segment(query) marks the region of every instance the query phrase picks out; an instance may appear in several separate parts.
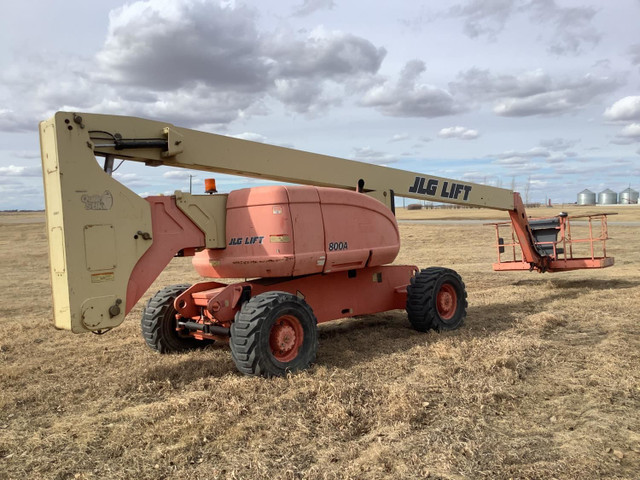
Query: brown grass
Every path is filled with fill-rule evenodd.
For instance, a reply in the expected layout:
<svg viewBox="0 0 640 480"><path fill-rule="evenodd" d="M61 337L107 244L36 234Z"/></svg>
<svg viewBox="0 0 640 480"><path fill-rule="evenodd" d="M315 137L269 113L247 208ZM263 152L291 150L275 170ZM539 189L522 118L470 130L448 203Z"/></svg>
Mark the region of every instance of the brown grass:
<svg viewBox="0 0 640 480"><path fill-rule="evenodd" d="M640 475L640 291L638 227L611 226L610 250L618 262L612 269L553 274L491 272L493 230L479 225L450 226L402 225L403 249L397 262L448 266L459 271L468 285L469 307L466 325L456 332L420 334L410 329L402 310L321 325L317 364L307 372L286 378L267 380L238 375L226 348L216 346L179 355L159 356L146 347L139 333L140 304L121 327L103 336L70 334L52 328L44 223L3 223L0 217L0 461L0 479L87 479L332 478L531 479L637 479ZM152 288L197 279L187 259L176 259Z"/></svg>

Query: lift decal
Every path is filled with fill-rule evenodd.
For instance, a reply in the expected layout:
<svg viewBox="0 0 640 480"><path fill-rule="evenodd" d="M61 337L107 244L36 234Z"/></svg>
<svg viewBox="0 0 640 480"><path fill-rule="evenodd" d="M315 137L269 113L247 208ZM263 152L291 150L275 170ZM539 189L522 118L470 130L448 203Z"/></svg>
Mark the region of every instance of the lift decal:
<svg viewBox="0 0 640 480"><path fill-rule="evenodd" d="M231 237L229 244L230 246L237 245L247 245L262 244L263 242L264 236L253 236L251 237Z"/></svg>
<svg viewBox="0 0 640 480"><path fill-rule="evenodd" d="M443 181L441 186L439 179L428 178L416 176L413 186L409 187L409 192L432 196L437 196L448 199L458 199L462 194L462 200L467 201L473 186L453 182Z"/></svg>

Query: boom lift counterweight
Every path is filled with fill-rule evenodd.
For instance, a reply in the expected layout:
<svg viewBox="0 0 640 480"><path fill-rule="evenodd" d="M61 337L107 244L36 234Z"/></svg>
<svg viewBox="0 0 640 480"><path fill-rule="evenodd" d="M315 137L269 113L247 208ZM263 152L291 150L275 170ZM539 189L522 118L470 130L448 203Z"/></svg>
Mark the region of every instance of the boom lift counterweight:
<svg viewBox="0 0 640 480"><path fill-rule="evenodd" d="M519 194L502 189L229 138L139 118L60 112L40 125L55 326L76 332L101 331L118 326L174 256L192 256L194 267L202 277L251 279L229 285L211 279L194 285L176 285L162 289L148 301L142 320L143 335L149 346L161 352L177 351L214 341L229 341L236 366L245 373L272 376L307 367L315 358L317 343L316 323L406 307L410 323L418 330L458 328L464 320L467 304L465 286L458 274L450 269L392 265L401 244L394 214L394 195L413 198L509 211L513 228L511 248L520 247L522 258L493 265L497 269L531 269L543 272L610 266L614 260L605 254L585 259L567 257L565 228L568 219L555 217L561 239L539 239L540 231L530 225ZM306 185L247 188L225 194L197 195L176 191L174 196L140 197L112 178L115 158L141 162L151 166L163 165L246 176ZM96 156L106 159L102 168L95 161Z"/></svg>

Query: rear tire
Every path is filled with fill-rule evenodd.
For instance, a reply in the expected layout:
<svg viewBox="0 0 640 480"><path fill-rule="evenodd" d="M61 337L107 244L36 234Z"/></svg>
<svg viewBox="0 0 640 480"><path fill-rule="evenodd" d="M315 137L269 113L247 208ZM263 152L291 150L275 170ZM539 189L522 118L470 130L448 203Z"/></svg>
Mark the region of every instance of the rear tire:
<svg viewBox="0 0 640 480"><path fill-rule="evenodd" d="M467 296L464 283L458 273L450 269L438 267L432 267L424 269L411 279L411 283L407 287L407 298L406 309L409 320L414 329L425 332L432 328L438 331L454 330L462 325L466 316Z"/></svg>
<svg viewBox="0 0 640 480"><path fill-rule="evenodd" d="M141 323L142 335L149 347L163 354L204 347L211 342L199 340L188 336L181 336L176 329L177 323L174 302L178 296L191 286L187 284L180 284L166 287L157 292L154 296L150 298L143 312Z"/></svg>
<svg viewBox="0 0 640 480"><path fill-rule="evenodd" d="M317 320L312 310L306 302L294 295L285 292L273 291L257 295L243 304L231 326L230 346L233 359L239 371L248 375L257 375L265 377L282 376L288 373L306 369L315 361L318 345Z"/></svg>

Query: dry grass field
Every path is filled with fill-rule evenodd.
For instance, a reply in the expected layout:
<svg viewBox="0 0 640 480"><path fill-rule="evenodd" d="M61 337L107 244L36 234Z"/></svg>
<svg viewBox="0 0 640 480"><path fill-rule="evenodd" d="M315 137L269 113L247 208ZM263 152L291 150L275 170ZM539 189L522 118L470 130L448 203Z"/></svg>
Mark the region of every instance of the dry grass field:
<svg viewBox="0 0 640 480"><path fill-rule="evenodd" d="M640 208L636 205L603 206L599 205L589 206L580 206L573 204L561 204L548 207L527 208L527 213L531 218L554 216L560 212L566 212L572 216L579 216L606 213L613 213L608 220L612 222L630 222L640 220ZM396 214L399 219L414 220L502 220L508 221L508 215L504 212L489 209L471 208L452 208L448 205L447 208L434 208L418 210L408 210L404 208L398 208Z"/></svg>
<svg viewBox="0 0 640 480"><path fill-rule="evenodd" d="M403 248L397 262L456 268L467 284L469 306L466 324L457 332L421 334L410 329L403 310L321 325L317 363L310 371L284 378L267 380L242 376L235 369L228 349L221 345L177 355L161 356L147 348L139 332L140 302L121 327L102 336L57 331L52 327L45 230L37 215L0 215L0 479L454 479L638 479L640 470L640 226L617 226L611 217L609 250L617 265L605 270L547 274L492 271L494 229L480 225L401 225ZM167 284L198 280L187 259L176 259L152 287L153 292ZM454 214L437 211L401 212L419 218L506 218L505 214L482 210L459 210ZM619 208L621 221L640 221L640 208Z"/></svg>

